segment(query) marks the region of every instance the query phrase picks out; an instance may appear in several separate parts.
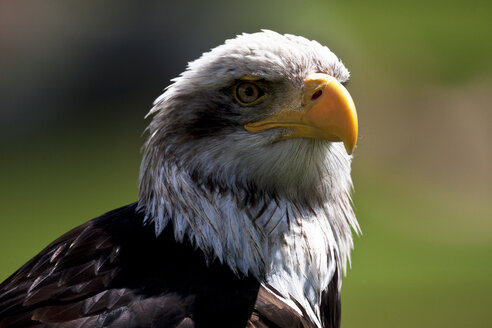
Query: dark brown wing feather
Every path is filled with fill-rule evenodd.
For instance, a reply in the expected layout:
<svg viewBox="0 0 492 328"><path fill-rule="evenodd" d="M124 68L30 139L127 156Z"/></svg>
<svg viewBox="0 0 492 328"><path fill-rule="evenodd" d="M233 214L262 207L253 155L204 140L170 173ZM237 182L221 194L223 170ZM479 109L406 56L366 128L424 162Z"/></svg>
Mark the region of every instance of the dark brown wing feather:
<svg viewBox="0 0 492 328"><path fill-rule="evenodd" d="M338 288L338 275L335 269L335 273L327 289L322 293L321 310L321 318L324 328L340 328L341 322L341 301L340 292Z"/></svg>
<svg viewBox="0 0 492 328"><path fill-rule="evenodd" d="M281 300L282 296L271 286L268 285L268 290L262 287L259 290L254 310L249 320L250 327L290 327L294 328L313 327L313 325L306 319Z"/></svg>
<svg viewBox="0 0 492 328"><path fill-rule="evenodd" d="M110 212L72 230L52 243L0 285L0 327L58 327L62 328L87 327L312 327L312 325L275 296L265 289L254 279L246 277L239 278L227 267L215 261L207 267L202 251L197 250L187 241L178 244L174 240L172 229L168 227L157 239L152 225L143 225L143 214L136 210L136 203Z"/></svg>

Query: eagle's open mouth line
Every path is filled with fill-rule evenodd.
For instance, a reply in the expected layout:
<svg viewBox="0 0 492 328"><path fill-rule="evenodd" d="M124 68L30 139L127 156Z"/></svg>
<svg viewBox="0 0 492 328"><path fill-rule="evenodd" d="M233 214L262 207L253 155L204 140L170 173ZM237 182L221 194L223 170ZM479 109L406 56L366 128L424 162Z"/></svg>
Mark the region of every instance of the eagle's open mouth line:
<svg viewBox="0 0 492 328"><path fill-rule="evenodd" d="M338 136L323 130L310 124L301 122L283 122L273 121L271 122L262 122L251 127L253 132L263 131L272 129L277 128L281 128L291 130L291 133L286 133L274 142L295 138L304 138L326 140L334 142L340 142L343 140ZM296 133L296 129L301 129L305 131L310 131L310 133L304 133L300 134Z"/></svg>

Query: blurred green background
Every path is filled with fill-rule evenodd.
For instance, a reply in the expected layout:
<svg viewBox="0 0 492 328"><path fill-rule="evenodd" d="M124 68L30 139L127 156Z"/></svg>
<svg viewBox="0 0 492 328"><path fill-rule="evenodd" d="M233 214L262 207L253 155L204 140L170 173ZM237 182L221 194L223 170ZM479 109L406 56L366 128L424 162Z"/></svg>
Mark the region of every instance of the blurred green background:
<svg viewBox="0 0 492 328"><path fill-rule="evenodd" d="M136 200L142 133L147 123L143 118L162 89L192 61L203 52L242 32L253 32L265 28L315 39L331 48L353 73L349 89L357 105L360 123L360 137L354 160L355 204L363 235L356 239L352 262L343 286L343 327L489 327L492 289L492 153L490 143L492 139L492 2L475 0L461 1L428 0L398 1L244 1L236 3L228 1L84 1L0 1L0 280L4 279L63 232L104 212Z"/></svg>

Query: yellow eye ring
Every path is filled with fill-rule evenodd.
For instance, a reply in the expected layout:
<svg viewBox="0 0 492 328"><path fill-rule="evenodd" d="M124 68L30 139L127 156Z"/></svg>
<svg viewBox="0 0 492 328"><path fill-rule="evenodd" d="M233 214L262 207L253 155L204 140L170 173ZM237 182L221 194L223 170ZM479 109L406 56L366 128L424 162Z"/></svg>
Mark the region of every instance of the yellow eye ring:
<svg viewBox="0 0 492 328"><path fill-rule="evenodd" d="M259 86L254 83L246 81L242 81L235 86L234 93L235 98L238 103L244 106L249 106L254 104L261 100L266 94Z"/></svg>

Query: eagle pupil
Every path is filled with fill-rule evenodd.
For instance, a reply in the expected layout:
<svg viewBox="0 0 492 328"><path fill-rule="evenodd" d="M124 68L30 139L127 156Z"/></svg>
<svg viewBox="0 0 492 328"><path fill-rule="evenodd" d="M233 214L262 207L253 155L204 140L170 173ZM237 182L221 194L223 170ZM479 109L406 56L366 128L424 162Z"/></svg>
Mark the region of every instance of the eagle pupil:
<svg viewBox="0 0 492 328"><path fill-rule="evenodd" d="M253 96L254 92L253 88L251 87L247 87L245 91L245 95L248 97L249 97Z"/></svg>

